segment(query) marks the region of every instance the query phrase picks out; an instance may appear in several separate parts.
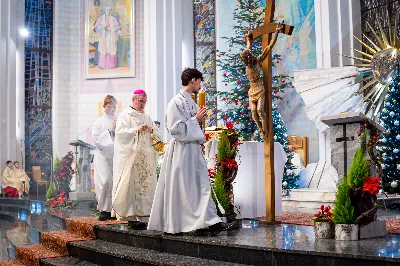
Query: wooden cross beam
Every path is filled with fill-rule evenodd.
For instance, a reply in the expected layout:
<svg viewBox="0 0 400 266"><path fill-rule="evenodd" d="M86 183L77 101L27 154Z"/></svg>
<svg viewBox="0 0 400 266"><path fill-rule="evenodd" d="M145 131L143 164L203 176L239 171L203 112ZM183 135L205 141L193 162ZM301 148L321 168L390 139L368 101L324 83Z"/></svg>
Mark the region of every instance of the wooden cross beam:
<svg viewBox="0 0 400 266"><path fill-rule="evenodd" d="M272 115L272 50L264 61L262 66L263 72L263 80L265 91L265 100L264 104L266 115L269 120L268 123L267 138L264 142L265 172L265 185L266 207L266 223L275 223L275 193L274 158L274 145ZM264 25L258 27L251 32L251 38L255 39L263 35L262 44L263 51L270 43L273 34L276 30L277 23L273 23L275 7L275 0L267 0L265 14ZM294 27L290 25L283 24L282 34L291 35Z"/></svg>

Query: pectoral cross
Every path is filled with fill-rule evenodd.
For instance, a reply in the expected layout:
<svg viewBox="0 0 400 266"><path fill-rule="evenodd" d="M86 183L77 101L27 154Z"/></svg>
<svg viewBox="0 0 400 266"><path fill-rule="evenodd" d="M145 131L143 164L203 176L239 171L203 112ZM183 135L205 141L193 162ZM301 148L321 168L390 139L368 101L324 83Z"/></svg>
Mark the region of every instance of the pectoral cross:
<svg viewBox="0 0 400 266"><path fill-rule="evenodd" d="M263 81L265 89L265 99L264 106L267 118L269 118L269 121L267 133L267 138L264 142L265 173L265 184L266 206L266 223L275 223L275 193L274 158L274 139L272 119L272 53L270 52L268 56L264 61L262 66L263 74ZM263 35L262 44L263 51L271 41L272 35L276 30L277 23L273 23L275 7L275 0L267 0L266 5L264 24L251 32L253 40ZM283 27L282 34L291 35L294 27L283 23Z"/></svg>

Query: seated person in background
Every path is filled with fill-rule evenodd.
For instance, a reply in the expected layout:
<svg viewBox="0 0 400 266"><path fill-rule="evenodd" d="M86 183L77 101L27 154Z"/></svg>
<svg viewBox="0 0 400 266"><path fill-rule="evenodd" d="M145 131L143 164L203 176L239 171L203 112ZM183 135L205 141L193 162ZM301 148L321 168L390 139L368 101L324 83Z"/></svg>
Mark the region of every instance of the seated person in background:
<svg viewBox="0 0 400 266"><path fill-rule="evenodd" d="M21 186L22 184L16 177L13 169L13 165L12 161L7 161L6 164L7 165L3 173L2 182L2 187L4 192L7 197L13 198L18 197L19 193L19 190L22 190Z"/></svg>
<svg viewBox="0 0 400 266"><path fill-rule="evenodd" d="M24 194L22 195L27 196L29 193L30 184L29 183L30 180L28 176L24 170L19 168L19 163L20 162L16 161L14 163L14 169L16 178L17 178L21 181L22 185L22 191L19 191L19 195Z"/></svg>
<svg viewBox="0 0 400 266"><path fill-rule="evenodd" d="M159 129L160 127L160 122L158 121L154 121L154 123Z"/></svg>

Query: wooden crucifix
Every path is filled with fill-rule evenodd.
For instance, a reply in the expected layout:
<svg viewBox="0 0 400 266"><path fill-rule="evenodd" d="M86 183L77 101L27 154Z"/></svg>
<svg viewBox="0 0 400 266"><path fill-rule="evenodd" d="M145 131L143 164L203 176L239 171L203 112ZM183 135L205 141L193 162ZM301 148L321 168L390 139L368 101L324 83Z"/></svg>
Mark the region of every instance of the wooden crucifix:
<svg viewBox="0 0 400 266"><path fill-rule="evenodd" d="M265 96L264 107L266 118L269 120L264 140L265 173L265 185L266 207L266 223L275 223L275 183L274 160L274 139L272 117L272 52L269 52L268 56L263 62L262 66L263 76L263 82L265 90L264 98ZM263 50L271 43L272 33L276 32L277 24L273 22L275 7L275 0L267 0L265 14L264 25L258 27L248 34L253 40L263 35L262 44L262 48ZM287 35L291 35L294 27L290 25L283 24L283 28L280 32Z"/></svg>

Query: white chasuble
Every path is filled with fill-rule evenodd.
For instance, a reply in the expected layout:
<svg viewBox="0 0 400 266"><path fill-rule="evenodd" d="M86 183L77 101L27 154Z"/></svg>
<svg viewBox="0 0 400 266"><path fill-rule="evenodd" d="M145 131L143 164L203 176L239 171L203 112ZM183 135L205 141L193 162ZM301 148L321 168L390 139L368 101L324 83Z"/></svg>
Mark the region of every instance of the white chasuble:
<svg viewBox="0 0 400 266"><path fill-rule="evenodd" d="M118 116L116 130L114 152L113 201L112 206L118 217L141 216L149 216L153 201L157 180L156 168L157 164L157 156L152 144L152 133L148 130L140 132L137 130L140 125L145 124L149 125L153 129L153 133L161 140L161 135L158 128L149 116L143 113L137 111L130 107L128 107Z"/></svg>
<svg viewBox="0 0 400 266"><path fill-rule="evenodd" d="M168 131L173 137L164 156L149 222L148 229L172 233L187 232L207 227L222 221L217 215L216 208L211 196L211 187L206 163L201 150L201 145L205 140L205 136L196 118L194 117L198 110L197 106L188 93L181 91L168 103L165 119L165 124Z"/></svg>
<svg viewBox="0 0 400 266"><path fill-rule="evenodd" d="M19 192L21 194L23 190L22 184L15 174L15 171L7 166L4 171L3 174L2 181L2 185L4 188L7 187L11 187L17 189Z"/></svg>
<svg viewBox="0 0 400 266"><path fill-rule="evenodd" d="M30 180L28 176L24 170L20 169L18 169L14 168L16 178L22 183L22 187L23 191L20 191L20 195L21 194L24 192L28 194L29 192L30 186L29 181L30 183Z"/></svg>
<svg viewBox="0 0 400 266"><path fill-rule="evenodd" d="M98 203L97 209L101 211L111 212L113 179L113 165L114 143L113 137L108 130L111 124L116 120L116 116L112 116L105 114L95 122L92 128L92 134L96 148L94 159L94 174L95 192Z"/></svg>

